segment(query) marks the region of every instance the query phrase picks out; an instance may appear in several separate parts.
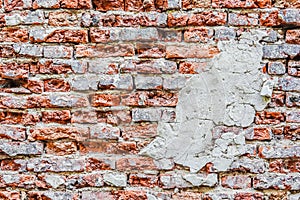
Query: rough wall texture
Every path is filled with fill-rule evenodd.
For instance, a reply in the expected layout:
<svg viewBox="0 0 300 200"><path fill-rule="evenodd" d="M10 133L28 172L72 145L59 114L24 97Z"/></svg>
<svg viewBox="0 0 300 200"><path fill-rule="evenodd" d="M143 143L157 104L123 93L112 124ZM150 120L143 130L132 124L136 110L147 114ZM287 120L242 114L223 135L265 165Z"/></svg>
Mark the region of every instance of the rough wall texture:
<svg viewBox="0 0 300 200"><path fill-rule="evenodd" d="M300 0L107 0L0 0L0 199L82 200L101 199L166 200L170 199L205 200L225 199L234 200L300 200L300 192Z"/></svg>

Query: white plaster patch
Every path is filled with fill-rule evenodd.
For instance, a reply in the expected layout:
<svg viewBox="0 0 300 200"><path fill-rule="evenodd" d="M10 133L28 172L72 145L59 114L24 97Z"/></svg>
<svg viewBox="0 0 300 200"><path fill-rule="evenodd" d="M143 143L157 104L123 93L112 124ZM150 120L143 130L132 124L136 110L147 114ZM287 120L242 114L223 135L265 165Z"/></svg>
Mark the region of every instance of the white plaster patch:
<svg viewBox="0 0 300 200"><path fill-rule="evenodd" d="M266 78L261 69L261 63L263 54L262 47L258 42L264 35L257 31L244 33L239 39L239 41L222 41L218 43L218 47L221 53L211 60L212 65L209 71L204 72L194 76L187 82L185 87L179 93L179 100L176 109L176 122L172 123L160 123L158 128L159 136L151 143L141 151L141 154L152 157L157 160L172 159L176 163L190 168L191 172L197 172L208 163L212 163L217 171L226 171L235 159L246 152L245 139L243 134L238 135L231 132L224 134L219 138L215 139L212 136L212 129L216 126L221 125L241 127L247 127L253 123L256 111L262 111L269 101L273 86L272 82L268 81L264 84Z"/></svg>

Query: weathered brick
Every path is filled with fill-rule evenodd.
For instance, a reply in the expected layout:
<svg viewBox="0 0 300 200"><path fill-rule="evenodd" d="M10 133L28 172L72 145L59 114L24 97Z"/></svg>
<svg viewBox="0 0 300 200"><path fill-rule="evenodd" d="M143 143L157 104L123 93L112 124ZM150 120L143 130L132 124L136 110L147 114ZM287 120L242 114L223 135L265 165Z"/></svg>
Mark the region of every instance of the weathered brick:
<svg viewBox="0 0 300 200"><path fill-rule="evenodd" d="M169 109L153 108L134 108L132 111L132 120L135 122L141 122L145 121L154 122L161 121L170 122L174 120L175 116L174 110Z"/></svg>
<svg viewBox="0 0 300 200"><path fill-rule="evenodd" d="M152 12L142 12L138 14L137 19L138 23L142 26L148 26L165 27L167 24L167 15L166 13Z"/></svg>
<svg viewBox="0 0 300 200"><path fill-rule="evenodd" d="M260 25L270 27L275 26L279 26L281 23L281 19L279 18L279 14L278 10L272 10L268 11L265 11L260 13Z"/></svg>
<svg viewBox="0 0 300 200"><path fill-rule="evenodd" d="M30 73L35 74L40 74L38 73L45 74L60 74L81 73L85 73L87 69L87 62L82 61L70 60L56 60L40 59L37 65L38 66L35 66L31 65L30 72Z"/></svg>
<svg viewBox="0 0 300 200"><path fill-rule="evenodd" d="M103 141L85 141L80 144L79 147L80 152L84 154L87 153L96 153L115 154L136 154L137 152L137 147L135 142L120 142L116 143Z"/></svg>
<svg viewBox="0 0 300 200"><path fill-rule="evenodd" d="M68 110L58 110L56 111L46 111L42 112L42 121L45 123L60 123L65 124L70 122L71 116L70 111Z"/></svg>
<svg viewBox="0 0 300 200"><path fill-rule="evenodd" d="M43 144L38 142L9 142L1 141L0 144L0 152L10 156L23 155L41 155L43 151Z"/></svg>
<svg viewBox="0 0 300 200"><path fill-rule="evenodd" d="M180 42L182 38L182 32L180 30L168 29L159 29L158 27L157 31L158 31L159 40L166 42Z"/></svg>
<svg viewBox="0 0 300 200"><path fill-rule="evenodd" d="M286 41L287 43L296 44L300 44L300 30L288 30L286 33Z"/></svg>
<svg viewBox="0 0 300 200"><path fill-rule="evenodd" d="M157 168L155 164L154 163L153 159L145 157L138 157L134 158L121 158L117 160L116 164L116 168L121 171L125 171L142 170L140 169L147 170L156 170Z"/></svg>
<svg viewBox="0 0 300 200"><path fill-rule="evenodd" d="M84 191L83 190L81 199L84 200L90 200L91 197L95 197L96 199L100 199L113 200L114 198L114 197L110 192L106 192L90 191Z"/></svg>
<svg viewBox="0 0 300 200"><path fill-rule="evenodd" d="M103 178L102 174L98 173L94 173L92 174L80 174L68 176L67 181L68 188L73 189L77 188L94 187L102 187L104 184Z"/></svg>
<svg viewBox="0 0 300 200"><path fill-rule="evenodd" d="M269 165L269 170L270 172L279 173L296 173L300 172L300 160L298 159L291 159L285 160L279 159L277 160L271 161Z"/></svg>
<svg viewBox="0 0 300 200"><path fill-rule="evenodd" d="M103 176L104 182L109 185L119 187L126 187L127 183L127 178L126 174L120 173L116 173L117 172L113 173L105 173Z"/></svg>
<svg viewBox="0 0 300 200"><path fill-rule="evenodd" d="M271 96L271 101L268 105L268 106L273 108L274 107L281 107L285 105L285 96L286 96L284 92L278 91L273 91L272 98Z"/></svg>
<svg viewBox="0 0 300 200"><path fill-rule="evenodd" d="M34 0L33 5L32 3L33 9L46 8L59 8L60 6L60 0L53 0L49 1L45 0Z"/></svg>
<svg viewBox="0 0 300 200"><path fill-rule="evenodd" d="M88 45L79 45L75 47L76 54L75 52L76 57L80 58L83 57L101 57L109 57L128 56L133 56L134 54L134 48L132 45L128 44L117 44L113 45L98 45L94 46Z"/></svg>
<svg viewBox="0 0 300 200"><path fill-rule="evenodd" d="M26 136L26 129L23 127L19 127L9 126L1 125L0 130L0 138L7 139L11 139L15 140L24 141Z"/></svg>
<svg viewBox="0 0 300 200"><path fill-rule="evenodd" d="M0 42L27 42L29 38L28 35L28 31L26 29L14 28L2 28L0 32Z"/></svg>
<svg viewBox="0 0 300 200"><path fill-rule="evenodd" d="M284 10L280 10L279 15L280 21L281 19L281 24L285 26L299 26L300 24L300 9L282 9Z"/></svg>
<svg viewBox="0 0 300 200"><path fill-rule="evenodd" d="M187 78L183 76L171 76L169 77L165 77L163 80L163 89L168 90L179 90L183 88L184 87L187 80Z"/></svg>
<svg viewBox="0 0 300 200"><path fill-rule="evenodd" d="M14 191L2 191L0 193L0 197L3 199L20 200L21 200L21 196L20 192Z"/></svg>
<svg viewBox="0 0 300 200"><path fill-rule="evenodd" d="M122 96L122 103L123 105L132 106L176 106L178 99L178 95L175 93L160 91L140 91L129 94L123 95Z"/></svg>
<svg viewBox="0 0 300 200"><path fill-rule="evenodd" d="M296 107L298 106L299 108L300 104L300 93L296 93L288 92L286 94L286 106L289 107Z"/></svg>
<svg viewBox="0 0 300 200"><path fill-rule="evenodd" d="M211 46L206 46L199 44L195 44L187 45L183 44L179 44L177 45L168 45L166 48L166 58L211 58L215 55L219 53L219 51L217 47Z"/></svg>
<svg viewBox="0 0 300 200"><path fill-rule="evenodd" d="M44 29L38 28L40 29L35 29L31 30L29 35L30 37L31 42L37 43L41 42L56 43L84 43L88 42L88 35L87 30L74 30L62 29L58 30L48 29Z"/></svg>
<svg viewBox="0 0 300 200"><path fill-rule="evenodd" d="M112 197L115 199L133 199L146 200L148 199L145 191L138 191L130 190L124 191L120 190L118 191L114 191L112 192L114 196Z"/></svg>
<svg viewBox="0 0 300 200"><path fill-rule="evenodd" d="M49 140L66 139L70 139L80 141L82 141L88 138L89 138L89 132L88 128L73 127L69 127L65 126L57 127L52 126L52 127L35 128L30 130L28 134L28 139L31 140Z"/></svg>
<svg viewBox="0 0 300 200"><path fill-rule="evenodd" d="M54 142L48 142L46 145L46 149L45 149L48 154L52 154L60 156L62 155L66 155L75 153L77 150L77 146L76 142L66 141L56 141Z"/></svg>
<svg viewBox="0 0 300 200"><path fill-rule="evenodd" d="M230 169L234 171L244 172L259 173L263 173L267 170L267 166L268 166L267 162L261 159L252 159L245 157L236 160L231 164Z"/></svg>
<svg viewBox="0 0 300 200"><path fill-rule="evenodd" d="M115 159L113 158L108 157L106 158L100 157L102 158L95 157L91 157L93 158L88 158L86 161L86 170L89 171L107 170L110 170L115 169Z"/></svg>
<svg viewBox="0 0 300 200"><path fill-rule="evenodd" d="M202 13L191 14L187 22L187 25L192 26L213 26L226 25L227 13L224 12L212 11L211 11L200 12Z"/></svg>
<svg viewBox="0 0 300 200"><path fill-rule="evenodd" d="M7 0L4 0L4 7L5 11L9 12L10 11L17 10L30 9L32 6L32 0L15 0L11 1Z"/></svg>
<svg viewBox="0 0 300 200"><path fill-rule="evenodd" d="M13 47L14 46L8 45L0 45L0 58L5 58L14 57L18 54L17 53Z"/></svg>
<svg viewBox="0 0 300 200"><path fill-rule="evenodd" d="M112 0L94 0L92 1L96 8L96 10L104 11L113 10L123 10L124 8L124 1L122 0L110 1Z"/></svg>
<svg viewBox="0 0 300 200"><path fill-rule="evenodd" d="M255 128L251 128L248 130L246 132L245 138L248 140L270 140L271 138L271 129L266 127L253 127Z"/></svg>
<svg viewBox="0 0 300 200"><path fill-rule="evenodd" d="M131 121L131 112L127 110L114 110L110 111L101 111L97 112L97 114L98 122L102 123L106 123L114 125L118 125L128 123L132 122Z"/></svg>
<svg viewBox="0 0 300 200"><path fill-rule="evenodd" d="M19 56L28 57L41 57L43 56L43 52L44 47L40 45L30 44L19 44L17 43L13 45L14 50ZM50 49L46 48L46 51ZM46 54L44 54L44 55L48 55ZM9 57L11 57L10 55Z"/></svg>
<svg viewBox="0 0 300 200"><path fill-rule="evenodd" d="M153 76L149 76L139 75L134 78L135 82L135 87L138 89L162 89L162 81L163 81L162 77Z"/></svg>
<svg viewBox="0 0 300 200"><path fill-rule="evenodd" d="M121 128L122 136L125 140L128 140L136 138L152 138L156 136L157 134L157 124L142 123L142 124L133 125L127 126Z"/></svg>
<svg viewBox="0 0 300 200"><path fill-rule="evenodd" d="M285 65L281 62L269 62L268 65L268 73L272 75L281 75L285 74L286 70L286 69Z"/></svg>
<svg viewBox="0 0 300 200"><path fill-rule="evenodd" d="M76 111L72 113L71 123L84 123L82 124L89 123L97 123L97 113L94 111Z"/></svg>
<svg viewBox="0 0 300 200"><path fill-rule="evenodd" d="M296 140L300 139L300 126L296 125L287 125L289 126L285 126L284 129L284 135L286 139L290 139L294 140L298 139Z"/></svg>
<svg viewBox="0 0 300 200"><path fill-rule="evenodd" d="M300 112L298 111L289 111L291 112L287 112L286 117L286 122L291 123L300 123Z"/></svg>
<svg viewBox="0 0 300 200"><path fill-rule="evenodd" d="M279 78L278 81L278 86L280 90L287 91L300 91L300 79L293 77L286 77L284 78Z"/></svg>
<svg viewBox="0 0 300 200"><path fill-rule="evenodd" d="M272 5L272 1L270 0L264 0L260 1L254 0L246 0L248 1L239 0L235 1L231 0L224 0L226 1L220 0L213 0L212 2L212 6L218 8L266 8L271 6Z"/></svg>
<svg viewBox="0 0 300 200"><path fill-rule="evenodd" d="M146 187L150 188L154 187L158 185L158 176L154 175L146 174L136 173L138 174L130 174L129 179L129 184L133 186Z"/></svg>
<svg viewBox="0 0 300 200"><path fill-rule="evenodd" d="M118 139L120 136L120 129L118 127L114 127L108 124L100 123L96 124L98 125L90 126L90 138L93 139Z"/></svg>
<svg viewBox="0 0 300 200"><path fill-rule="evenodd" d="M253 183L253 187L256 189L280 189L295 190L299 190L300 188L300 177L296 175L268 174L269 175L263 174L262 175L258 175L254 178Z"/></svg>
<svg viewBox="0 0 300 200"><path fill-rule="evenodd" d="M135 72L143 74L171 74L176 72L177 70L177 66L176 62L162 59L155 59L157 60L145 61L142 60L138 61L127 61L123 63L120 67L122 72Z"/></svg>
<svg viewBox="0 0 300 200"><path fill-rule="evenodd" d="M39 172L82 172L84 169L84 160L82 159L77 159L65 157L52 157L48 159L42 158L34 158L29 160L27 166L28 171Z"/></svg>
<svg viewBox="0 0 300 200"><path fill-rule="evenodd" d="M292 76L296 76L299 77L300 75L300 61L289 61L288 64L288 74Z"/></svg>
<svg viewBox="0 0 300 200"><path fill-rule="evenodd" d="M132 90L133 88L133 80L131 75L104 75L99 78L99 82L98 87L100 89L105 89L128 90Z"/></svg>
<svg viewBox="0 0 300 200"><path fill-rule="evenodd" d="M53 200L58 199L73 200L77 200L79 199L79 195L77 193L69 192L51 191L31 191L29 192L28 193L28 200L42 199Z"/></svg>
<svg viewBox="0 0 300 200"><path fill-rule="evenodd" d="M1 63L0 66L0 74L1 78L16 79L23 79L28 78L29 74L30 63Z"/></svg>
<svg viewBox="0 0 300 200"><path fill-rule="evenodd" d="M211 3L211 1L207 0L182 0L182 6L184 10L196 8L205 8L210 7Z"/></svg>
<svg viewBox="0 0 300 200"><path fill-rule="evenodd" d="M30 114L25 112L21 112L1 111L0 114L0 123L3 124L15 124L30 125L34 125L38 122L40 121L39 116L38 115L34 113L35 114Z"/></svg>
<svg viewBox="0 0 300 200"><path fill-rule="evenodd" d="M284 121L285 119L284 114L280 112L271 112L263 111L265 112L260 112L256 113L256 117L255 122L257 124L279 124L279 123Z"/></svg>
<svg viewBox="0 0 300 200"><path fill-rule="evenodd" d="M61 0L60 4L61 8L65 8L78 9L88 9L92 8L92 1L90 0L74 0L70 1L66 0Z"/></svg>
<svg viewBox="0 0 300 200"><path fill-rule="evenodd" d="M46 79L48 80L44 80L44 91L47 92L66 92L70 91L70 84L64 80L62 79Z"/></svg>
<svg viewBox="0 0 300 200"><path fill-rule="evenodd" d="M212 29L204 28L191 28L184 32L184 41L187 42L200 42L205 43L209 41L213 36L214 35L214 31Z"/></svg>
<svg viewBox="0 0 300 200"><path fill-rule="evenodd" d="M181 62L179 65L179 73L186 74L196 74L200 73L204 71L206 71L207 65L207 63L205 62Z"/></svg>
<svg viewBox="0 0 300 200"><path fill-rule="evenodd" d="M78 16L74 13L67 11L58 11L54 12L50 12L49 14L49 18L48 23L50 26L75 26L79 25L79 21Z"/></svg>
<svg viewBox="0 0 300 200"><path fill-rule="evenodd" d="M95 107L103 106L105 107L114 106L118 106L120 103L120 97L118 95L110 94L93 94L91 100L91 105Z"/></svg>
<svg viewBox="0 0 300 200"><path fill-rule="evenodd" d="M300 147L296 145L292 146L281 145L277 144L278 145L269 146L271 145L265 146L259 146L259 156L263 158L287 158L300 157Z"/></svg>
<svg viewBox="0 0 300 200"><path fill-rule="evenodd" d="M240 13L229 13L228 20L228 24L234 26L255 26L259 25L259 15L255 13L248 13L244 14Z"/></svg>
<svg viewBox="0 0 300 200"><path fill-rule="evenodd" d="M38 93L39 94L43 92L43 90L44 86L43 81L35 80L27 80L21 85L25 88L29 90L34 93Z"/></svg>
<svg viewBox="0 0 300 200"><path fill-rule="evenodd" d="M138 55L138 57L145 58L161 58L165 57L166 48L164 44L157 44L149 43L151 44L143 43L138 43L136 46L137 51Z"/></svg>
<svg viewBox="0 0 300 200"><path fill-rule="evenodd" d="M44 57L47 58L71 58L73 55L73 47L67 46L45 46L44 49Z"/></svg>
<svg viewBox="0 0 300 200"><path fill-rule="evenodd" d="M250 188L251 186L251 177L246 175L234 175L230 176L231 175L227 176L222 176L221 178L221 182L222 186L226 188L239 189L243 189Z"/></svg>

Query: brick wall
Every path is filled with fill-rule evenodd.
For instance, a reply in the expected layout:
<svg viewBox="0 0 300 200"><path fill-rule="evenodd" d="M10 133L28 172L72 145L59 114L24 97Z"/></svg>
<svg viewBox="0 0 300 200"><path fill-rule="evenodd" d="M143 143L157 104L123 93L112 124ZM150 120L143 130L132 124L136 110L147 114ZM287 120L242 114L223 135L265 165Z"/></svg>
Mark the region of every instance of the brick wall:
<svg viewBox="0 0 300 200"><path fill-rule="evenodd" d="M281 199L300 200L300 110L300 0L105 0L0 0L0 183L0 199L82 200L97 199L147 199L151 200L168 199L204 200L230 199L239 200ZM244 41L243 34L257 31L264 34L258 41L263 51L260 73L273 82L268 106L254 114L251 125L243 126L236 125L218 126L207 133L222 138L223 143L231 139L220 136L230 132L243 137L247 148L245 152L232 157L232 163L224 170L214 168L215 163L207 162L203 168L192 173L190 168L171 159L158 159L140 152L164 132L159 130L160 123L177 123L176 106L181 100L180 92L192 77L198 76L209 70L212 63L221 53L220 45L229 41ZM182 149L186 143L182 140Z"/></svg>

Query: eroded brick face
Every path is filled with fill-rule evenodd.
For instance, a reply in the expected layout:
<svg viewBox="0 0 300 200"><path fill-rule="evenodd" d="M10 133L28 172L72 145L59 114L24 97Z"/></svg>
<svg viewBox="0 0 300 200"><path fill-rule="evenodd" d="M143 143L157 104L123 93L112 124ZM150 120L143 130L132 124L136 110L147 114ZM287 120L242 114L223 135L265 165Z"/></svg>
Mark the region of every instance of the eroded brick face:
<svg viewBox="0 0 300 200"><path fill-rule="evenodd" d="M123 200L216 200L220 199L237 200L300 200L300 111L300 0L91 0L0 0L0 199L7 200L88 200L92 199ZM231 77L221 90L216 87L227 78L229 73ZM252 117L245 123L234 123L247 117L250 112ZM189 101L180 113L178 107L183 101ZM243 100L243 109L234 103ZM190 113L191 108L203 108ZM160 146L168 146L164 151L160 151ZM233 100L231 104L227 105L223 102ZM204 143L206 147L197 152ZM198 86L193 80L198 77Z"/></svg>

